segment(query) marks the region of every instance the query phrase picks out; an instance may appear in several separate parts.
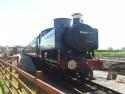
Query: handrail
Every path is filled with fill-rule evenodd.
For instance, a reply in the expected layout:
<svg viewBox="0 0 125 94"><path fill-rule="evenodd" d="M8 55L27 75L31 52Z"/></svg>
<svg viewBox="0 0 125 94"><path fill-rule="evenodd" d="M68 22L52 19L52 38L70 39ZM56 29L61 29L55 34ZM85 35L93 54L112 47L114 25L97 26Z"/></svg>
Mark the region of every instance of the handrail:
<svg viewBox="0 0 125 94"><path fill-rule="evenodd" d="M12 90L12 87L16 90L17 94L22 94L22 89L23 89L29 94L34 94L30 88L25 84L24 83L21 79L22 78L26 78L31 81L31 82L35 84L36 88L36 94L41 94L41 93L43 90L50 94L64 94L63 92L46 83L41 80L40 78L42 78L42 76L43 76L41 71L38 71L36 72L37 76L35 77L28 73L24 71L20 68L18 68L22 66L17 67L12 64L8 63L8 62L1 59L0 60L0 67L1 75L6 84L8 88L11 93L12 94L14 94ZM15 86L12 82L12 78L16 80L18 82L18 86ZM14 71L18 72L19 76L17 78L14 74L13 76L12 70L16 70Z"/></svg>

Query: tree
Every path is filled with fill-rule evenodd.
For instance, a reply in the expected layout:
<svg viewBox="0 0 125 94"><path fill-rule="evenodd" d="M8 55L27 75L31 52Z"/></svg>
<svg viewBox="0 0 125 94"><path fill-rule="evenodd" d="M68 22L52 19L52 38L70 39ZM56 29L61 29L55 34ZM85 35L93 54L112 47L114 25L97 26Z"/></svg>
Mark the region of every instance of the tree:
<svg viewBox="0 0 125 94"><path fill-rule="evenodd" d="M108 50L112 51L114 49L112 47L108 47Z"/></svg>
<svg viewBox="0 0 125 94"><path fill-rule="evenodd" d="M1 46L0 47L0 51L1 53L5 51L5 48Z"/></svg>
<svg viewBox="0 0 125 94"><path fill-rule="evenodd" d="M125 51L125 47L122 47L121 50Z"/></svg>

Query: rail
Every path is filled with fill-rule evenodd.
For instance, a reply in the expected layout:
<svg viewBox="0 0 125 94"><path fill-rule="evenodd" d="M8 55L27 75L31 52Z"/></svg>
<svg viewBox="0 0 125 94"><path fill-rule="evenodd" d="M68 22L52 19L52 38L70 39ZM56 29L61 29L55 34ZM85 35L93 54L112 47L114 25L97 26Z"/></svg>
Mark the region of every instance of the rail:
<svg viewBox="0 0 125 94"><path fill-rule="evenodd" d="M47 92L47 94L62 94L64 93L59 90L46 83L42 81L43 74L42 71L37 71L36 73L36 77L35 77L30 74L26 72L21 69L21 65L18 66L18 67L12 64L13 60L9 61L11 60L7 61L0 59L0 73L2 78L6 85L8 89L11 94L15 94L15 90L17 94L24 94L22 93L24 89L26 93L29 94L34 94L34 93L22 80L22 78L25 78L31 81L36 87L36 89L35 87L36 91L35 94L41 94L41 92ZM17 85L16 86L13 82L13 79L17 81ZM13 73L14 71L18 73L18 76Z"/></svg>

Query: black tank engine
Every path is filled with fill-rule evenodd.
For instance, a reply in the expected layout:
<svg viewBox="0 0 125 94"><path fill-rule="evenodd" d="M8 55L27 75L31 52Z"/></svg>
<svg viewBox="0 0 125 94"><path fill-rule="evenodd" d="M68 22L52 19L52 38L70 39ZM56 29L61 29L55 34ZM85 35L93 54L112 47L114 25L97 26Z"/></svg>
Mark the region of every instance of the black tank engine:
<svg viewBox="0 0 125 94"><path fill-rule="evenodd" d="M54 71L63 74L63 76L67 77L71 77L71 76L78 78L78 77L83 78L89 77L89 78L93 76L92 73L91 67L98 67L102 66L102 62L101 64L99 60L94 59L94 50L98 49L98 30L84 23L83 22L82 18L81 20L82 14L78 13L75 13L71 16L73 16L73 20L72 20L68 18L58 18L54 19L54 26L53 28L49 28L42 31L26 48L25 51L27 50L27 54L32 55L34 55L42 59L42 65L48 65ZM76 76L77 73L77 77Z"/></svg>

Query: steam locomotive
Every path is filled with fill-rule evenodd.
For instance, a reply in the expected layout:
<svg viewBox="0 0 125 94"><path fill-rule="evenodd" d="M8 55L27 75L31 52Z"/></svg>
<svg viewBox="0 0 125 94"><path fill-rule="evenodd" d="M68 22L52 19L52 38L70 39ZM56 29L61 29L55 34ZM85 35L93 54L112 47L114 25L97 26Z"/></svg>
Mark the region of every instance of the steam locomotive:
<svg viewBox="0 0 125 94"><path fill-rule="evenodd" d="M92 68L102 67L102 63L101 61L94 58L94 50L98 49L98 30L92 27L87 24L83 23L82 16L82 14L80 13L75 13L71 16L73 16L73 20L72 20L68 18L58 18L54 19L54 27L52 28L48 28L42 31L41 32L25 49L27 55L31 55L35 57L39 57L42 61L41 65L43 66L47 65L48 66L47 68L59 74L63 75L63 77L73 77L82 79L83 78L93 78L93 73Z"/></svg>

